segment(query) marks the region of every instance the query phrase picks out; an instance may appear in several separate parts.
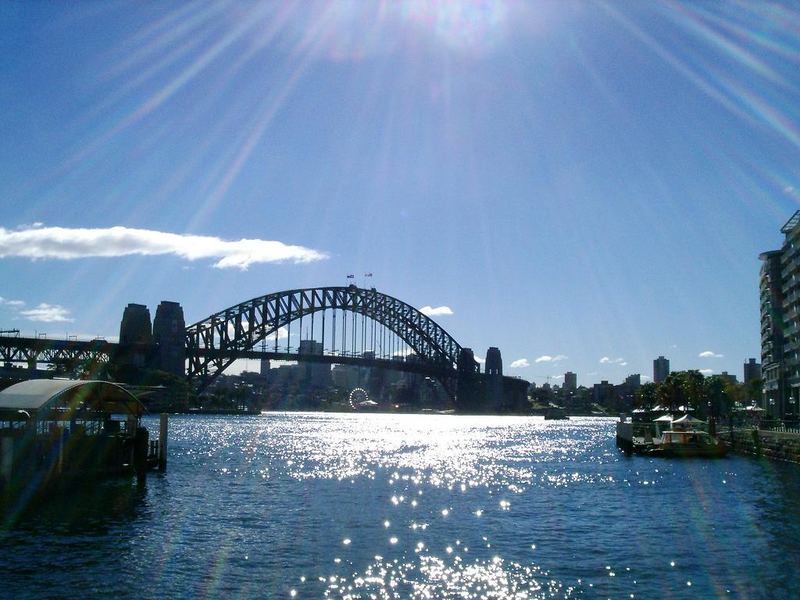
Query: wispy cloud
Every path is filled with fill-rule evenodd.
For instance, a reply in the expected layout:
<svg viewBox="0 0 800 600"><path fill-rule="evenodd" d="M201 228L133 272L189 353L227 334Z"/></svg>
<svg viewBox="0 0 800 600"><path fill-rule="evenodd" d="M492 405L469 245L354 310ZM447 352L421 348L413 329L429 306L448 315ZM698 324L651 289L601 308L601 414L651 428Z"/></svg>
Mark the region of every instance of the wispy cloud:
<svg viewBox="0 0 800 600"><path fill-rule="evenodd" d="M510 368L514 369L516 368L520 368L529 367L530 365L527 359L528 358L521 358L516 360L515 360L510 364Z"/></svg>
<svg viewBox="0 0 800 600"><path fill-rule="evenodd" d="M701 352L698 356L701 358L721 358L724 356L721 354L719 354L709 350L708 350Z"/></svg>
<svg viewBox="0 0 800 600"><path fill-rule="evenodd" d="M536 363L553 362L558 362L567 359L568 357L564 355L560 354L555 356L547 355L543 355L536 358L534 362Z"/></svg>
<svg viewBox="0 0 800 600"><path fill-rule="evenodd" d="M229 241L210 236L178 234L117 226L108 228L72 228L28 226L15 230L0 229L0 258L13 257L68 260L93 257L104 257L172 255L191 261L203 259L217 259L213 266L221 269L234 267L245 271L251 264L282 262L307 263L327 258L326 253L300 246L288 245L278 241L255 239L241 239L237 241Z"/></svg>
<svg viewBox="0 0 800 600"><path fill-rule="evenodd" d="M480 364L485 364L485 358L475 355L474 354L474 359Z"/></svg>
<svg viewBox="0 0 800 600"><path fill-rule="evenodd" d="M0 297L0 306L8 306L14 308L18 308L24 306L26 302L19 300L11 300Z"/></svg>
<svg viewBox="0 0 800 600"><path fill-rule="evenodd" d="M454 314L451 308L447 306L432 307L427 305L419 309L424 315L432 317L437 316L452 315Z"/></svg>
<svg viewBox="0 0 800 600"><path fill-rule="evenodd" d="M700 369L699 372L706 376L712 375L714 373L713 369Z"/></svg>
<svg viewBox="0 0 800 600"><path fill-rule="evenodd" d="M621 357L616 358L612 358L607 356L604 356L598 361L602 364L612 364L622 366L626 366L627 362Z"/></svg>
<svg viewBox="0 0 800 600"><path fill-rule="evenodd" d="M21 310L20 314L29 320L41 322L71 322L75 320L69 317L70 311L59 305L51 305L46 303L42 303L34 308L26 310Z"/></svg>

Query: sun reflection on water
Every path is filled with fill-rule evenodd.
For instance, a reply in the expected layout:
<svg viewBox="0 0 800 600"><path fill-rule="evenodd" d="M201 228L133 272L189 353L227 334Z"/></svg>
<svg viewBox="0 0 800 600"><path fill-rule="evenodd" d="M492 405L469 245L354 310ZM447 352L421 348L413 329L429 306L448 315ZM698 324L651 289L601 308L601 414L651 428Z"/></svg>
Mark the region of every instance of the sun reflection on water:
<svg viewBox="0 0 800 600"><path fill-rule="evenodd" d="M569 469L568 463L597 443L589 427L574 427L576 435L561 435L557 446L547 433L549 425L538 419L510 418L493 421L491 417L440 417L405 415L370 416L369 426L365 428L363 416L335 415L336 428L327 429L325 438L314 435L320 423L319 415L307 414L290 419L274 416L248 421L246 428L235 424L192 433L204 441L203 447L187 450L201 458L217 459L220 452L228 460L245 463L249 469L231 470L224 466L219 469L220 475L269 478L271 469L280 468L296 479L332 479L344 481L356 478L383 479L398 492L392 495L392 503L411 502L415 507L419 501L408 499L409 495L422 495L422 487L432 486L462 493L478 486L518 494L530 487L543 486L567 487L571 485L613 483L613 478L605 474Z"/></svg>

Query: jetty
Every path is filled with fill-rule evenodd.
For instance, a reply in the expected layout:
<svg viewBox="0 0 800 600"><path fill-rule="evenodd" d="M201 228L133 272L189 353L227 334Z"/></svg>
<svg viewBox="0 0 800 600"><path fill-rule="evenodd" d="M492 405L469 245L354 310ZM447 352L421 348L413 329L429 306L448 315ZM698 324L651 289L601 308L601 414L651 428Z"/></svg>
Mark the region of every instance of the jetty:
<svg viewBox="0 0 800 600"><path fill-rule="evenodd" d="M148 430L140 423L145 408L134 395L121 386L111 382L61 379L23 381L0 391L0 495L29 495L67 484L84 485L103 477L136 475L141 478L151 468L166 469L166 415L162 416L160 440L150 440Z"/></svg>

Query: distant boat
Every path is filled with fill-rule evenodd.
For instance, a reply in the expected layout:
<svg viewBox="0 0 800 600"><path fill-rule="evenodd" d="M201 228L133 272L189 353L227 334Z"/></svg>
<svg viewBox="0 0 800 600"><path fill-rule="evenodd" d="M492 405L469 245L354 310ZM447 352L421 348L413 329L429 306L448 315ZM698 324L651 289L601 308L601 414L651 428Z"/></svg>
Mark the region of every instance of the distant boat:
<svg viewBox="0 0 800 600"><path fill-rule="evenodd" d="M565 409L558 407L549 407L544 414L544 420L564 420L569 418L566 413Z"/></svg>

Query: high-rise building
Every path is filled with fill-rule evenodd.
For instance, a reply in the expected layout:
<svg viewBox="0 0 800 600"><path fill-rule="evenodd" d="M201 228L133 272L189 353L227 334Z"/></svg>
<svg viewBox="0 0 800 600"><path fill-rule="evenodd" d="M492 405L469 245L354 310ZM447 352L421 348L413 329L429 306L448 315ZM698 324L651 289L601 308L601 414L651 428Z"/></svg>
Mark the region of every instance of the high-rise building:
<svg viewBox="0 0 800 600"><path fill-rule="evenodd" d="M629 386L631 389L636 390L641 387L641 375L637 373L638 374L632 374L625 378L625 385Z"/></svg>
<svg viewBox="0 0 800 600"><path fill-rule="evenodd" d="M660 356L653 361L653 379L654 383L659 383L665 380L670 372L670 365L669 360L662 356Z"/></svg>
<svg viewBox="0 0 800 600"><path fill-rule="evenodd" d="M759 284L760 298L762 375L763 383L763 402L769 416L782 419L796 419L800 408L800 210L795 212L781 229L785 239L781 249L764 252L759 257L762 261Z"/></svg>
<svg viewBox="0 0 800 600"><path fill-rule="evenodd" d="M570 371L569 371L564 374L564 390L574 392L577 388L577 375Z"/></svg>
<svg viewBox="0 0 800 600"><path fill-rule="evenodd" d="M746 385L756 380L760 380L762 372L760 363L756 362L756 358L751 358L744 364L743 375L743 380Z"/></svg>

